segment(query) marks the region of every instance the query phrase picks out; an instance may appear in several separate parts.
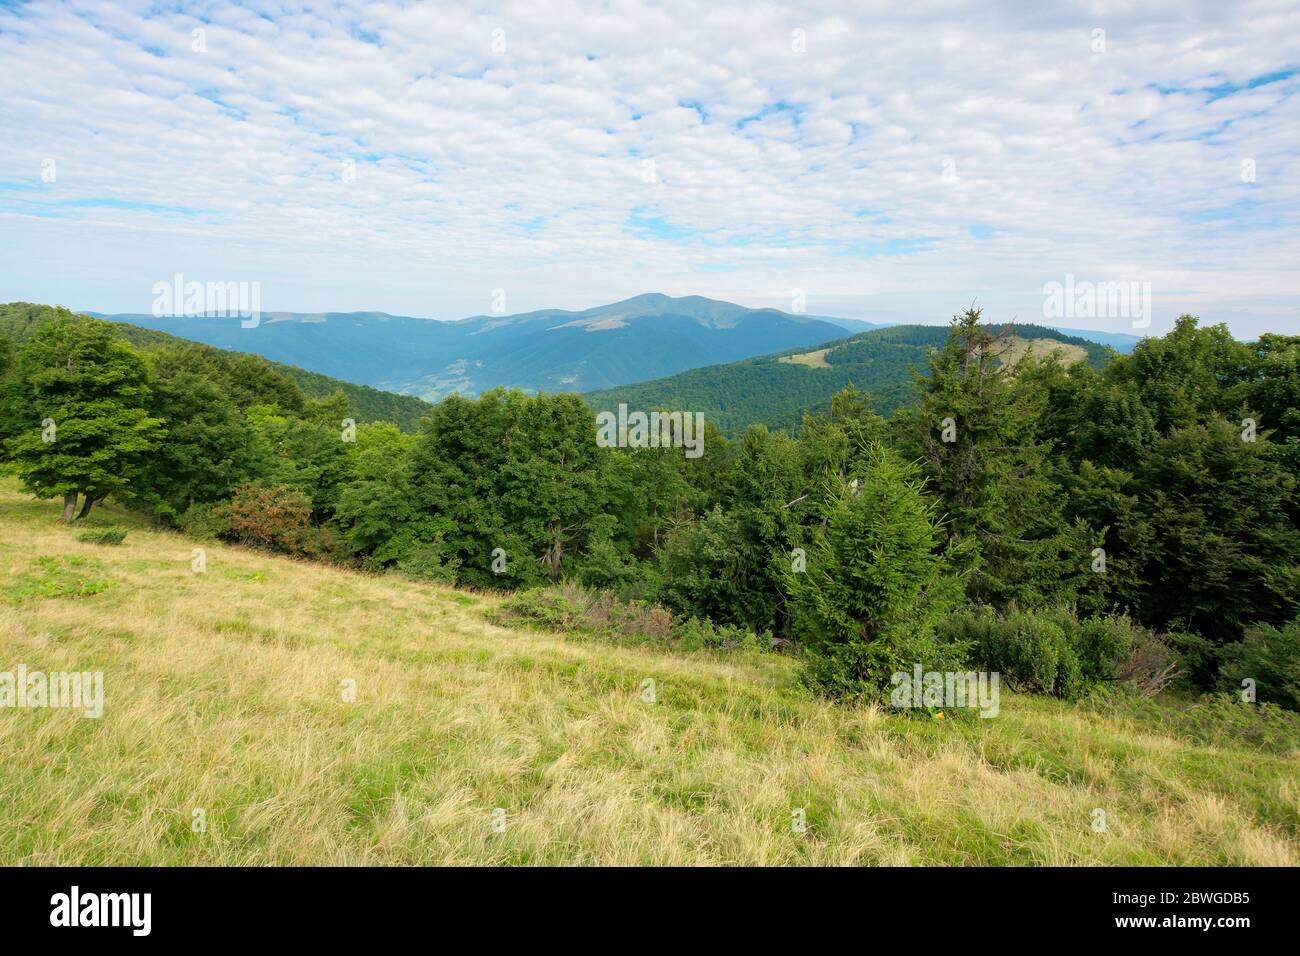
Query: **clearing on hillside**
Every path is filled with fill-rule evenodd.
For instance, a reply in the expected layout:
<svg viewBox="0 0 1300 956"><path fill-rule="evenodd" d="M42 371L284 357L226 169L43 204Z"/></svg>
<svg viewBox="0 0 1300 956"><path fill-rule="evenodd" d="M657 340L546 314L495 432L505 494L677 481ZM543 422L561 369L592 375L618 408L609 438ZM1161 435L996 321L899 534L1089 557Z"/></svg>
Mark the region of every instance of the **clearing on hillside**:
<svg viewBox="0 0 1300 956"><path fill-rule="evenodd" d="M1088 361L1088 353L1083 347L1049 338L1028 339L1018 336L1011 336L1008 350L1001 355L1001 359L1006 365L1015 366L1028 354L1032 353L1036 358L1043 359L1055 353L1062 364L1067 365Z"/></svg>
<svg viewBox="0 0 1300 956"><path fill-rule="evenodd" d="M812 368L830 368L825 356L831 351L830 347L818 350L781 357L779 361L785 363L802 365Z"/></svg>

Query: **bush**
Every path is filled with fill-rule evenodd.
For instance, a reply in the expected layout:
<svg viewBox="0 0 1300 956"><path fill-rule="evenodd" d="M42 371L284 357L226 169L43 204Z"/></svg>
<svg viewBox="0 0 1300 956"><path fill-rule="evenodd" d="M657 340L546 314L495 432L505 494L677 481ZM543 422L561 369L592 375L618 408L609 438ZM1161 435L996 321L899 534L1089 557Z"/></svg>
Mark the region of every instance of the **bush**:
<svg viewBox="0 0 1300 956"><path fill-rule="evenodd" d="M1178 660L1183 683L1188 686L1197 690L1211 690L1218 680L1219 660L1219 647L1208 639L1197 634L1188 632L1176 632L1169 636L1170 644Z"/></svg>
<svg viewBox="0 0 1300 956"><path fill-rule="evenodd" d="M759 634L738 625L716 624L706 619L687 617L676 622L672 631L672 639L681 649L688 650L706 649L729 650L741 648L759 651L771 650L773 646L772 636L767 633Z"/></svg>
<svg viewBox="0 0 1300 956"><path fill-rule="evenodd" d="M1132 649L1128 657L1119 668L1117 676L1120 681L1128 684L1143 697L1153 697L1167 689L1182 676L1181 666L1176 653L1167 640L1149 630L1135 626Z"/></svg>
<svg viewBox="0 0 1300 956"><path fill-rule="evenodd" d="M287 485L270 485L245 484L236 489L229 506L226 530L221 536L242 545L261 548L296 556L327 558L337 553L337 545L331 533L311 524L312 503L309 498Z"/></svg>
<svg viewBox="0 0 1300 956"><path fill-rule="evenodd" d="M1241 642L1225 646L1221 652L1220 689L1240 694L1245 679L1253 680L1257 702L1274 704L1291 711L1300 711L1300 617L1280 629L1264 624L1249 627Z"/></svg>
<svg viewBox="0 0 1300 956"><path fill-rule="evenodd" d="M229 504L193 503L178 518L179 527L187 536L202 540L214 540L229 529Z"/></svg>
<svg viewBox="0 0 1300 956"><path fill-rule="evenodd" d="M127 530L117 526L109 526L85 531L78 535L78 540L85 542L114 546L120 545L126 537Z"/></svg>
<svg viewBox="0 0 1300 956"><path fill-rule="evenodd" d="M566 631L577 627L581 621L583 609L575 605L566 594L555 588L532 588L509 596L500 606L502 620L524 623L548 630Z"/></svg>
<svg viewBox="0 0 1300 956"><path fill-rule="evenodd" d="M451 585L455 584L459 561L453 557L449 557L441 539L428 542L415 542L405 546L400 551L395 566L398 571L411 577Z"/></svg>
<svg viewBox="0 0 1300 956"><path fill-rule="evenodd" d="M1093 685L1123 679L1126 666L1133 665L1135 674L1146 680L1151 676L1134 662L1134 651L1140 640L1149 643L1154 637L1125 618L1095 617L1080 620L1066 610L1013 611L1003 616L988 608L972 608L951 615L939 628L940 637L948 643L967 645L974 661L985 670L1000 672L1004 681L1015 690L1075 699Z"/></svg>
<svg viewBox="0 0 1300 956"><path fill-rule="evenodd" d="M1063 620L1064 614L1041 611L1037 612L1013 612L989 630L985 642L976 649L977 658L985 668L1001 672L1003 680L1015 690L1052 695L1073 700L1083 689L1083 672L1077 649Z"/></svg>
<svg viewBox="0 0 1300 956"><path fill-rule="evenodd" d="M741 558L745 545L739 522L734 516L725 514L720 506L694 522L683 522L668 533L658 553L660 572L652 597L677 613L737 625L746 620L752 610L747 599L750 593L745 586Z"/></svg>
<svg viewBox="0 0 1300 956"><path fill-rule="evenodd" d="M927 628L896 625L869 642L849 642L808 648L800 681L816 694L836 699L889 704L893 674L900 672L911 672L918 663L924 672L965 672L968 647L964 642L946 642Z"/></svg>

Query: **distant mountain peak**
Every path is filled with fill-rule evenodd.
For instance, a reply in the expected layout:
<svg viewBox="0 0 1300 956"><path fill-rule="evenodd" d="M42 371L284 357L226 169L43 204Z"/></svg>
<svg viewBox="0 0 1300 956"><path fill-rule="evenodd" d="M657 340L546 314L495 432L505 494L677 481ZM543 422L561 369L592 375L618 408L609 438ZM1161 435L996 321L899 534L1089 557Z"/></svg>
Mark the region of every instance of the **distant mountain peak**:
<svg viewBox="0 0 1300 956"><path fill-rule="evenodd" d="M548 309L505 315L479 315L455 321L437 321L372 312L265 313L259 329L244 329L238 321L194 317L114 316L117 320L225 348L250 352L335 377L433 400L455 392L475 394L500 385L531 391L582 391L667 376L681 371L797 347L813 347L844 338L848 321L744 306L698 295L675 297L659 292L647 292L616 302L580 310Z"/></svg>

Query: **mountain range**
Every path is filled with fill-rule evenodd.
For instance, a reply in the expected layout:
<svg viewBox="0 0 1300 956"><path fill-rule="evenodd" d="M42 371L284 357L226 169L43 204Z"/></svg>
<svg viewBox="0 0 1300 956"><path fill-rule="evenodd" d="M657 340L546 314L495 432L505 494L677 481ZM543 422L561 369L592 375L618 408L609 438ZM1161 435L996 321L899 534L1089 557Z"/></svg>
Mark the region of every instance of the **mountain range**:
<svg viewBox="0 0 1300 956"><path fill-rule="evenodd" d="M697 296L675 298L653 293L581 311L551 309L511 315L480 315L456 321L439 321L374 312L263 313L256 328L244 328L237 317L159 317L143 314L90 314L231 350L247 352L348 381L432 401L454 392L470 395L501 385L532 391L586 391L671 375L691 368L728 362L790 348L822 344L874 326L866 322L747 307Z"/></svg>
<svg viewBox="0 0 1300 956"><path fill-rule="evenodd" d="M651 293L580 311L550 309L510 315L480 315L456 321L441 321L375 312L264 312L257 327L246 329L237 317L158 317L146 314L89 314L235 351L252 352L271 360L373 388L434 401L456 391L470 396L501 385L531 391L596 391L789 350L826 344L882 325L861 320L752 308L700 296L673 297ZM1076 332L1127 352L1139 338L1109 333Z"/></svg>

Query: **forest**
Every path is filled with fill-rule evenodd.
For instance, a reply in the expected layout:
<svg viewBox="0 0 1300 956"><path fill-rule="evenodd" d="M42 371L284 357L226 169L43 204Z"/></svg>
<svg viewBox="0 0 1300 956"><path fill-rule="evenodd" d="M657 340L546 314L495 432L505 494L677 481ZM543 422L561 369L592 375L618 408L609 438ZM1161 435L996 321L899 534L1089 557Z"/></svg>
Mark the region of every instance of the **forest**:
<svg viewBox="0 0 1300 956"><path fill-rule="evenodd" d="M265 360L162 337L130 339L122 327L53 307L0 306L0 464L36 497L62 499L66 522L89 521L109 496L167 528L298 557L483 590L515 592L505 606L521 620L564 625L577 622L722 648L744 646L800 656L804 682L817 693L848 701L887 699L890 674L911 668L996 670L1015 690L1074 699L1100 685L1124 683L1147 695L1178 686L1192 693L1229 693L1294 712L1300 702L1300 336L1266 335L1248 344L1186 315L1163 337L1146 339L1130 354L1065 366L1053 358L1001 363L1007 332L967 309L922 357L907 401L891 400L888 418L852 383L789 430L753 424L731 439L707 420L703 456L689 459L680 449L600 447L591 403L578 395L496 391L439 401L418 421L385 421L360 393L308 394L303 382ZM409 405L393 403L394 417L414 416Z"/></svg>

